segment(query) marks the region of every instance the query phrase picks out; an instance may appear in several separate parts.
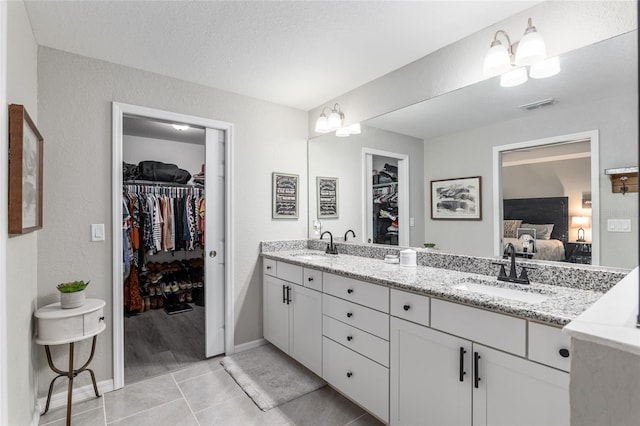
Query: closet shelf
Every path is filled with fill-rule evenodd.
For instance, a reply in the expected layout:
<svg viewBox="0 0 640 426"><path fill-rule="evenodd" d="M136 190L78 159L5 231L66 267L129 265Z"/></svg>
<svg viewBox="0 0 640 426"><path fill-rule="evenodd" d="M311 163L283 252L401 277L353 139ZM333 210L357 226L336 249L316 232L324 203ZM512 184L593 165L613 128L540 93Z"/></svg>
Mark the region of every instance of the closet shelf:
<svg viewBox="0 0 640 426"><path fill-rule="evenodd" d="M130 180L126 181L123 181L123 185L138 185L161 186L165 187L188 188L199 188L204 189L204 186L197 185L191 184L182 184L170 182L165 182L142 180Z"/></svg>

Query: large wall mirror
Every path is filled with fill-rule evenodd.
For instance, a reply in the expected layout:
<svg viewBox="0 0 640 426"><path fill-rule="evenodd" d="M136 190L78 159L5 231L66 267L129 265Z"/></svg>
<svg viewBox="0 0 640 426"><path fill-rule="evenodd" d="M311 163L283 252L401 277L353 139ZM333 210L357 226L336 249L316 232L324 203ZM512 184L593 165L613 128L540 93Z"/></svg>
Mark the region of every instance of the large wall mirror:
<svg viewBox="0 0 640 426"><path fill-rule="evenodd" d="M524 199L531 211L544 205L542 199L566 199L566 211L560 216L558 229L563 229L561 240L565 258L557 261L576 261L569 258L579 239L584 239L581 250L593 252L593 264L631 268L638 264L638 193L614 194L604 168L637 166L638 150L638 61L637 32L634 31L561 55L561 73L546 79L532 79L517 87L500 87L498 78L490 79L363 122L361 134L342 139L330 134L311 139L308 144L309 168L309 237L315 238L313 224L319 219L323 228L341 236L347 229L353 229L359 242L367 242L368 186L375 182L365 175L364 148L407 155L409 168L408 183L397 198L407 199L408 245L418 247L431 242L437 250L480 256L494 256L505 234L504 199ZM479 196L480 220L459 219L443 220L432 215L431 182L452 179L451 189L456 189L454 178L481 177ZM333 218L318 218L316 180L318 176L336 177L339 181L339 213ZM610 233L606 227L608 219L630 219L632 233ZM498 161L494 160L497 147L516 147L499 151ZM588 263L587 256L578 256L578 262ZM536 237L540 240L544 229L540 228ZM528 217L526 223L534 221L535 217Z"/></svg>

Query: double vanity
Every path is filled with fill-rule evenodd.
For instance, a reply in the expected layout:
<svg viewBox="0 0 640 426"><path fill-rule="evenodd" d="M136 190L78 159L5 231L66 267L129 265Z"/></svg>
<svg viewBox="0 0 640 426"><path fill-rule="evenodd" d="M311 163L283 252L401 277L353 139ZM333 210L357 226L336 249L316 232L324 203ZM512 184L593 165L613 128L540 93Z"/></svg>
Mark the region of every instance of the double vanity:
<svg viewBox="0 0 640 426"><path fill-rule="evenodd" d="M419 264L437 264L439 260L447 265L407 267L383 262L384 255L364 245L342 244L340 255L327 255L309 240L308 244L263 243L263 289L264 337L381 420L394 425L491 424L525 424L548 425L569 424L569 375L571 359L570 339L560 329L600 298L607 284L598 276L599 287L588 283L582 286L568 280L572 287L534 282L526 286L497 281L494 276L468 272L471 258L461 256L448 259L419 255ZM602 272L612 285L625 274ZM373 250L369 256L343 254L351 249L354 254L359 250ZM544 277L547 272L540 271L538 277Z"/></svg>

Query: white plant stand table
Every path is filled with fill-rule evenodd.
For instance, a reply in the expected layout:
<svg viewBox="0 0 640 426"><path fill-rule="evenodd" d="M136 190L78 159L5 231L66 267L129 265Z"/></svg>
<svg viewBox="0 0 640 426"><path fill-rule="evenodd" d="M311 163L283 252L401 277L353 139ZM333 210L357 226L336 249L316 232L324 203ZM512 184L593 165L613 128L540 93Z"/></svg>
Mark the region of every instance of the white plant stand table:
<svg viewBox="0 0 640 426"><path fill-rule="evenodd" d="M97 335L106 329L103 312L105 301L98 299L86 299L85 303L79 307L71 309L62 309L60 303L56 303L44 306L35 312L35 317L37 318L38 332L35 340L37 344L44 345L50 369L58 374L50 383L44 414L48 412L54 384L59 377L68 377L66 425L70 426L73 386L74 377L87 370L90 374L96 397L100 396L97 386L94 372L88 367L94 357ZM88 359L79 369L74 369L74 343L92 338L92 348ZM52 361L50 346L69 344L69 362L67 371L57 368Z"/></svg>

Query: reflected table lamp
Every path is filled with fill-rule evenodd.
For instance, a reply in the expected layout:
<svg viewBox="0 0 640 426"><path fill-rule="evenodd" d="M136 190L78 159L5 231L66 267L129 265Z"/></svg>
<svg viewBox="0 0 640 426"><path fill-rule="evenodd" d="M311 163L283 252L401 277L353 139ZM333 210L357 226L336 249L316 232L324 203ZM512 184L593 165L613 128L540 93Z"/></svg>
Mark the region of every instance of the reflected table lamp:
<svg viewBox="0 0 640 426"><path fill-rule="evenodd" d="M589 227L589 217L583 216L572 216L572 227L579 228L577 232L577 237L576 242L585 242L585 231L584 227Z"/></svg>

